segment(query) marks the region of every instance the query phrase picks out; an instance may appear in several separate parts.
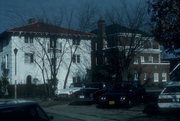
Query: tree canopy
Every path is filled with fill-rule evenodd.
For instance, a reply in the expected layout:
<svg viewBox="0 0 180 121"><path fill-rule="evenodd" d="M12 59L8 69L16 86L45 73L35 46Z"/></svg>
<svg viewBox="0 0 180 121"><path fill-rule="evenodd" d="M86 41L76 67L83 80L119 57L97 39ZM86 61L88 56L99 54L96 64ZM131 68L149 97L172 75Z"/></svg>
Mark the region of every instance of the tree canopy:
<svg viewBox="0 0 180 121"><path fill-rule="evenodd" d="M180 41L180 1L178 0L152 0L150 3L150 12L152 16L151 15L151 20L153 23L153 33L156 39L163 45L165 49L169 51L174 51L172 50L180 48L179 39Z"/></svg>

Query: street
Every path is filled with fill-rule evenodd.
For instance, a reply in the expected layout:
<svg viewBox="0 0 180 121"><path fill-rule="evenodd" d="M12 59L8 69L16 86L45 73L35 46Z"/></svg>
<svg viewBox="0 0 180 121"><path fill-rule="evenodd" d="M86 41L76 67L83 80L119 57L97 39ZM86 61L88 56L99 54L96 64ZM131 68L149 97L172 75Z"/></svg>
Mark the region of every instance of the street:
<svg viewBox="0 0 180 121"><path fill-rule="evenodd" d="M127 109L127 108L109 109L101 109L96 107L96 105L87 105L75 106L71 106L66 104L64 105L58 105L46 108L45 110L48 112L52 112L50 113L54 116L54 120L52 121L133 121L131 120L136 121L180 121L179 118L180 117L176 115L170 116L171 115L158 116L160 115L149 116L142 112L142 111L144 107L143 105L139 105L132 108Z"/></svg>
<svg viewBox="0 0 180 121"><path fill-rule="evenodd" d="M144 107L140 106L129 109L102 109L96 108L96 105L89 105L79 106L61 105L57 105L55 106L54 106L47 108L46 109L47 112L51 112L55 117L55 120L57 117L57 121L59 119L63 120L61 119L61 115L63 119L65 121L67 120L72 121L108 121L121 121L119 120L127 121L132 118L137 117L142 117L147 116L141 112L143 108Z"/></svg>
<svg viewBox="0 0 180 121"><path fill-rule="evenodd" d="M51 113L47 112L49 116L53 116L53 121L83 121L78 119L77 119L65 116L60 115L55 113Z"/></svg>

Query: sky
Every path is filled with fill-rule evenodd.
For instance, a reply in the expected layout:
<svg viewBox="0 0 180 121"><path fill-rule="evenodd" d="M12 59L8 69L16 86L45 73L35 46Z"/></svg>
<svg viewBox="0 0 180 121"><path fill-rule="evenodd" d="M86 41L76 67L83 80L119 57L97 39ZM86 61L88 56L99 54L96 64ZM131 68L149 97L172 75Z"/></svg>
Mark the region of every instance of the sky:
<svg viewBox="0 0 180 121"><path fill-rule="evenodd" d="M12 28L20 25L19 24L17 21L22 17L27 19L32 17L41 15L44 13L46 13L48 17L50 17L54 15L58 15L58 11L59 12L61 8L61 10L66 9L67 11L72 9L73 10L77 10L75 11L81 10L82 4L84 4L87 2L89 2L97 6L99 11L105 11L113 6L119 7L119 0L0 0L0 32L2 32L10 28ZM125 0L127 1L129 5L134 4L139 0Z"/></svg>

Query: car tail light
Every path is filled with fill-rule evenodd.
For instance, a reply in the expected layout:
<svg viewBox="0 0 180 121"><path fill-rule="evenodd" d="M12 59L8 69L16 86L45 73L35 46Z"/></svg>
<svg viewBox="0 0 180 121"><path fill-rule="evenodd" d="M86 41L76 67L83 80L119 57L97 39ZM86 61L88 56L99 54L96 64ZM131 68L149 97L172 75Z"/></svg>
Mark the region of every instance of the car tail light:
<svg viewBox="0 0 180 121"><path fill-rule="evenodd" d="M172 99L167 99L161 98L163 99L158 99L158 102L161 103L165 103L172 102Z"/></svg>

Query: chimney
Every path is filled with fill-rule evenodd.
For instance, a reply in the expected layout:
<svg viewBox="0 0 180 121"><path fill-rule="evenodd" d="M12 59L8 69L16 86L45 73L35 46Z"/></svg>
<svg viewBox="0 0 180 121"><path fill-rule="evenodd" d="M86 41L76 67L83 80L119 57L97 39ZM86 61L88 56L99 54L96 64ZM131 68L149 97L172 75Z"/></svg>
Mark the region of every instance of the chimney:
<svg viewBox="0 0 180 121"><path fill-rule="evenodd" d="M37 22L37 19L35 18L31 18L28 20L28 24L32 24Z"/></svg>
<svg viewBox="0 0 180 121"><path fill-rule="evenodd" d="M99 40L101 44L101 48L103 49L107 47L107 40L106 33L105 29L106 25L104 20L100 19L98 22L98 34Z"/></svg>

